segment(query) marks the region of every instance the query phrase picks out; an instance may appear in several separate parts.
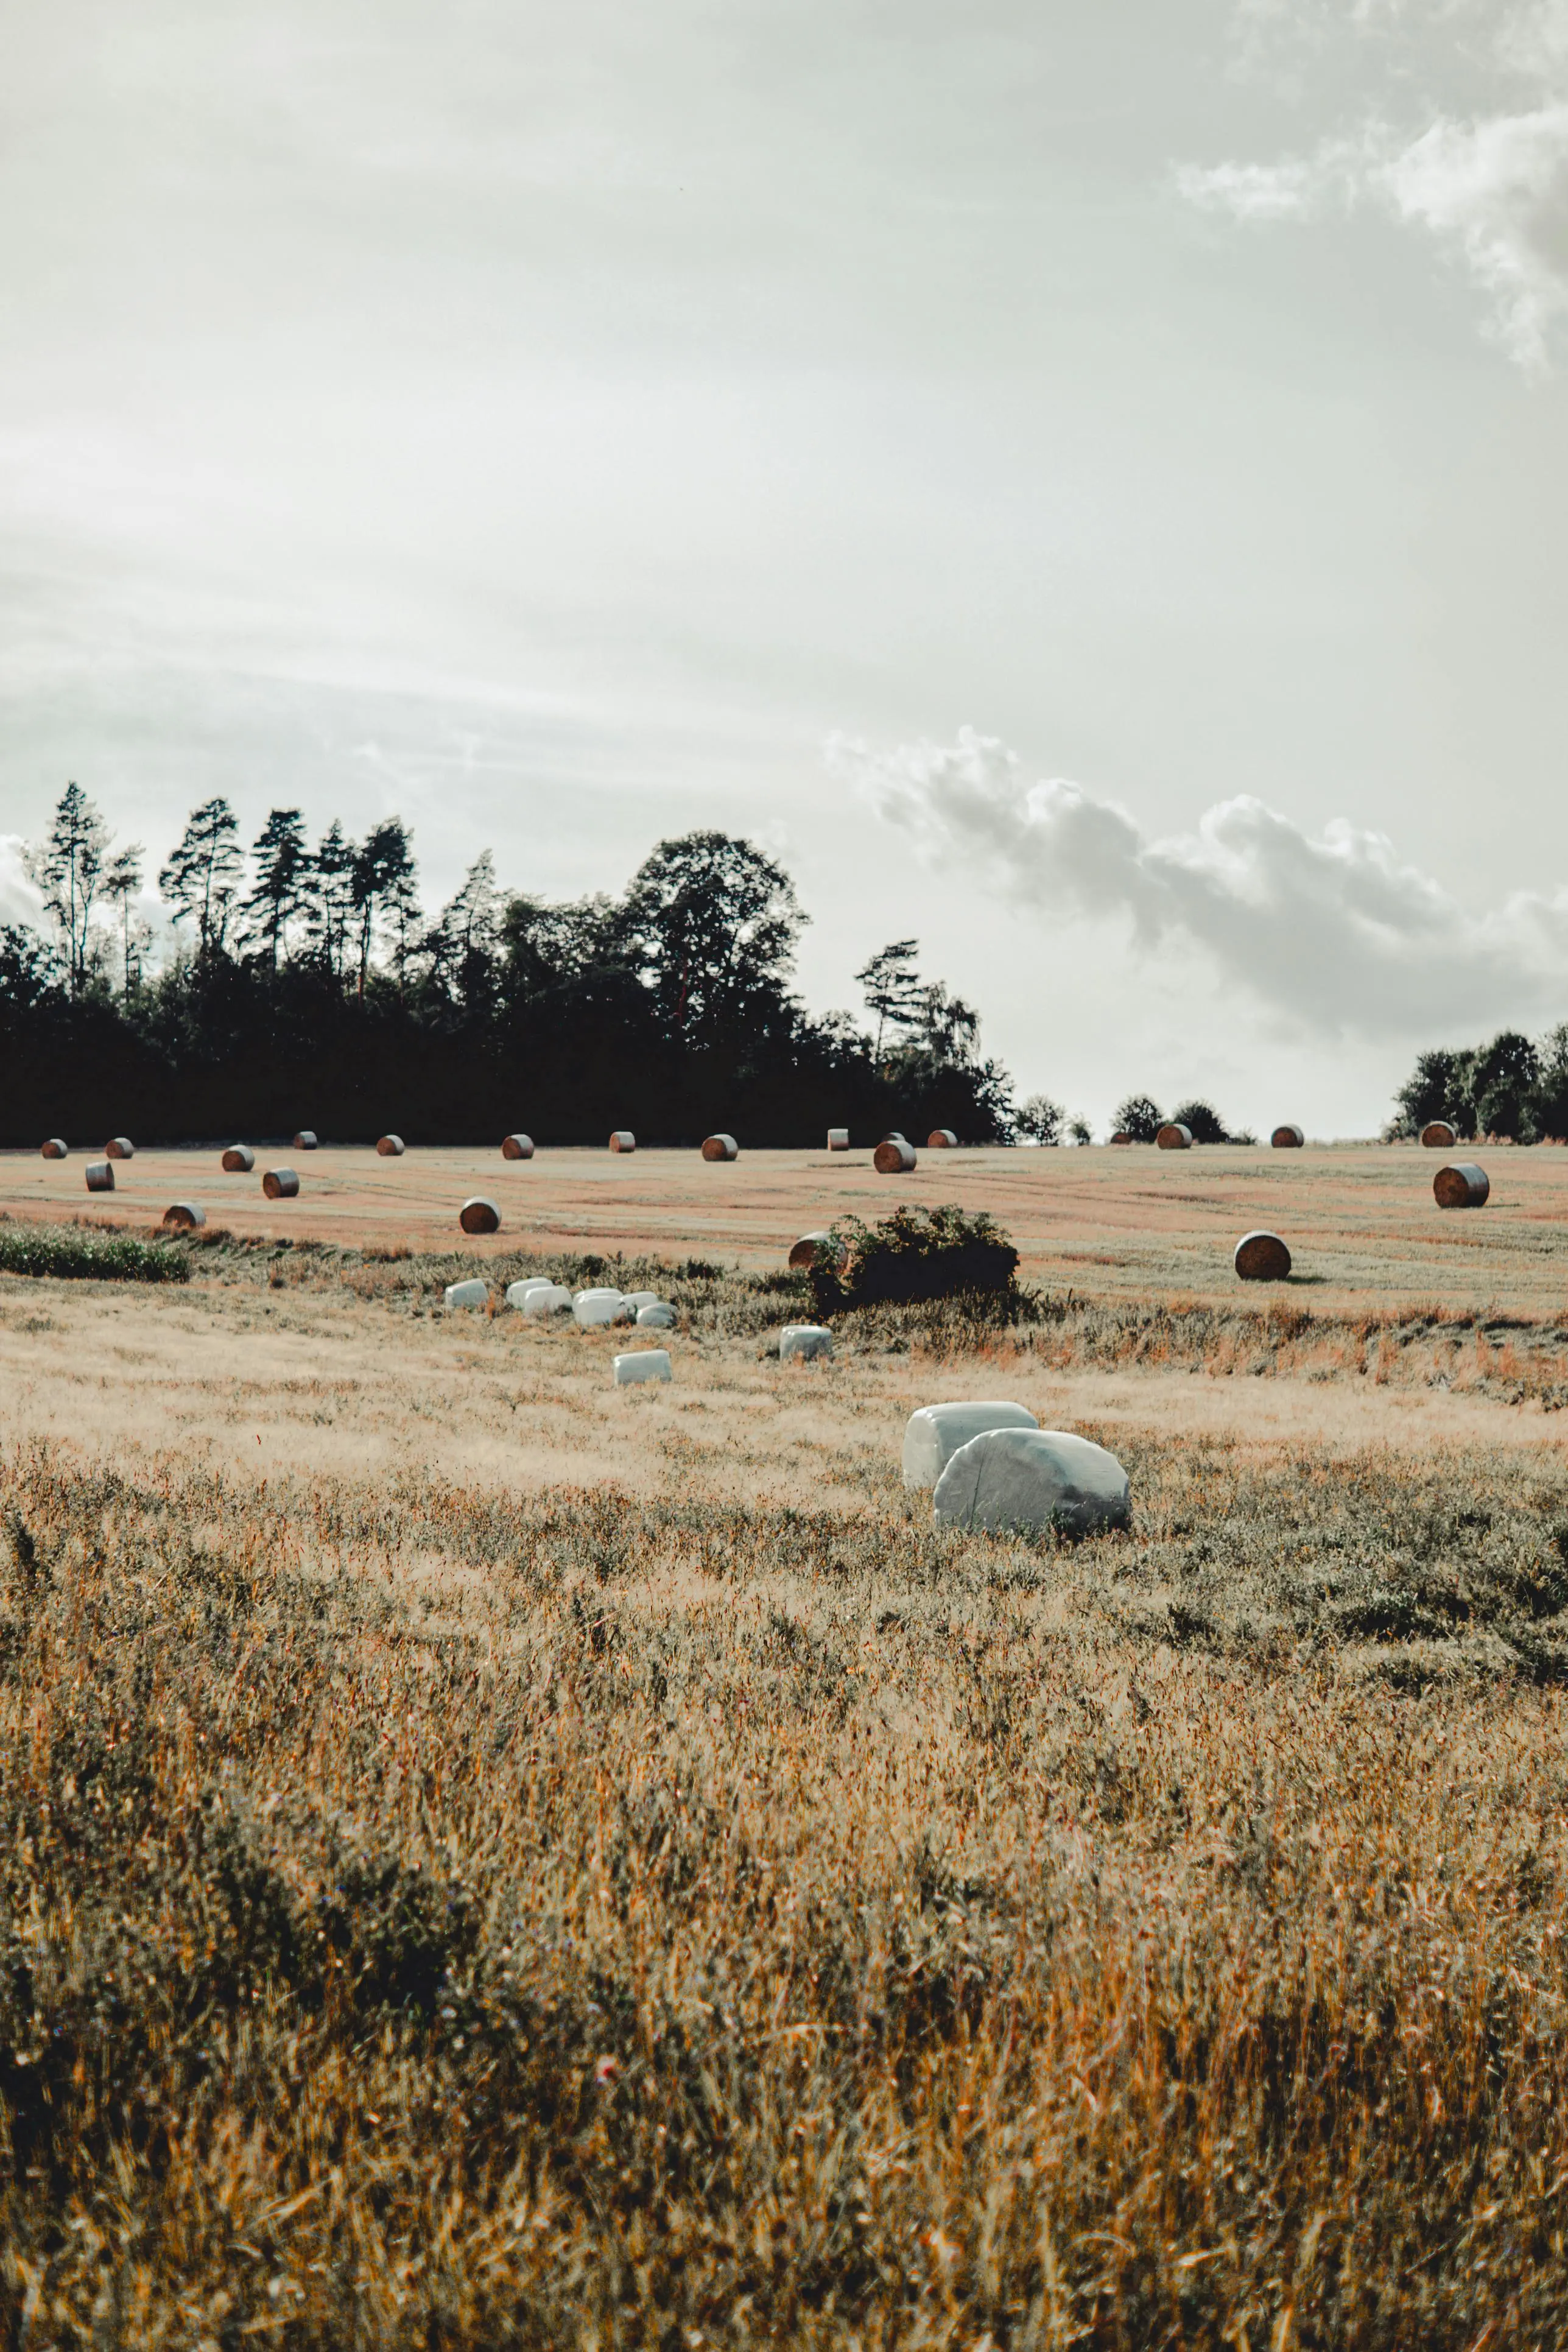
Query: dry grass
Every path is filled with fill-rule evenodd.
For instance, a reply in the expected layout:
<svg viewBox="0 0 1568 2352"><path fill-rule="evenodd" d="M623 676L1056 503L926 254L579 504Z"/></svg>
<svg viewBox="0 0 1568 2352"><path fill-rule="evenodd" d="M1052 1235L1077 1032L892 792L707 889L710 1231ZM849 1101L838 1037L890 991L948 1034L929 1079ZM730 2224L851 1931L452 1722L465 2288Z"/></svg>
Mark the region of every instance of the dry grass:
<svg viewBox="0 0 1568 2352"><path fill-rule="evenodd" d="M632 2345L1555 2346L1568 2336L1563 1680L1568 1674L1568 1471L1542 1398L1515 1402L1480 1347L1545 1363L1567 1339L1543 1315L1510 1335L1400 1307L1396 1319L1059 1300L1006 1333L924 1308L862 1318L827 1375L758 1360L794 1297L698 1266L649 1279L681 1298L676 1387L658 1398L604 1387L612 1336L439 1315L444 1260L245 1249L219 1241L181 1293L0 1286L7 1444L0 1471L0 2089L9 2132L0 2217L0 2307L18 2345ZM939 1534L896 1483L896 1431L913 1402L1001 1386L1116 1444L1134 1479L1134 1531L1081 1546ZM78 1398L79 1430L36 1436L51 1380ZM1313 1418L1343 1394L1367 1435L1328 1444ZM467 1415L494 1453L433 1467ZM1222 1421L1176 1427L1170 1403L1202 1390ZM543 1454L499 1452L521 1417L549 1433ZM1260 1396L1298 1416L1283 1437L1245 1421ZM151 1381L189 1429L132 1417ZM90 1337L95 1387L68 1387ZM1470 1398L1431 1384L1450 1359Z"/></svg>

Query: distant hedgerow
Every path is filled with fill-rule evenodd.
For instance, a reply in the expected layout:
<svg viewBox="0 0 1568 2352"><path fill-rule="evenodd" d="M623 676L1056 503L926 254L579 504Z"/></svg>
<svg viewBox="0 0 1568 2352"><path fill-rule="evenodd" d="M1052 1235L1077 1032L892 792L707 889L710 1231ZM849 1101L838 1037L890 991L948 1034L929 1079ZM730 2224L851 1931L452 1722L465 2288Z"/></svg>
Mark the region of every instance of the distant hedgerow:
<svg viewBox="0 0 1568 2352"><path fill-rule="evenodd" d="M186 1283L190 1276L189 1258L183 1251L121 1234L82 1227L0 1223L0 1272L36 1276L123 1281Z"/></svg>

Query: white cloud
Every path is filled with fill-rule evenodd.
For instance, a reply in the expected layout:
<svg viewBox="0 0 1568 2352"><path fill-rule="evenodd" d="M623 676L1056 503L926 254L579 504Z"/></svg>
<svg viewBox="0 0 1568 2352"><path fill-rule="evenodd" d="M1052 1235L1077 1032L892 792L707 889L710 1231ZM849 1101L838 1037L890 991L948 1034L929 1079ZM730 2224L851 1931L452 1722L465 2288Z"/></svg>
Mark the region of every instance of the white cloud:
<svg viewBox="0 0 1568 2352"><path fill-rule="evenodd" d="M909 832L932 863L966 865L990 880L1021 910L1128 920L1141 948L1183 940L1205 950L1221 975L1304 1027L1330 1034L1390 1036L1530 1020L1562 1011L1568 986L1568 890L1516 893L1494 911L1470 916L1431 877L1400 860L1387 837L1336 818L1317 839L1249 794L1209 808L1193 834L1152 840L1127 810L1068 781L1029 782L1014 751L966 727L951 747L919 741L878 755L861 740L835 736L827 746L828 763L890 822Z"/></svg>

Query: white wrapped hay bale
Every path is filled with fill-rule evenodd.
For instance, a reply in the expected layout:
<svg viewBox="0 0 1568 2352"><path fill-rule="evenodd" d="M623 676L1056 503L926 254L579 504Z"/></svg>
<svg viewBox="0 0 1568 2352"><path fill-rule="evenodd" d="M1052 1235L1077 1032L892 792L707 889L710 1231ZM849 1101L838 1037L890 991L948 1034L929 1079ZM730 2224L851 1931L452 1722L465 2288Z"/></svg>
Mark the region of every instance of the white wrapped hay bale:
<svg viewBox="0 0 1568 2352"><path fill-rule="evenodd" d="M522 1304L522 1312L530 1319L539 1319L573 1311L572 1294L563 1286L553 1283L548 1283L541 1286L531 1287Z"/></svg>
<svg viewBox="0 0 1568 2352"><path fill-rule="evenodd" d="M1439 1206L1446 1208L1479 1207L1485 1204L1490 1195L1490 1181L1484 1169L1474 1163L1454 1163L1438 1170L1434 1180L1434 1195Z"/></svg>
<svg viewBox="0 0 1568 2352"><path fill-rule="evenodd" d="M491 1234L499 1230L501 1222L498 1209L493 1202L482 1196L475 1196L465 1202L460 1212L459 1221L462 1231L469 1234Z"/></svg>
<svg viewBox="0 0 1568 2352"><path fill-rule="evenodd" d="M915 1489L934 1487L951 1455L979 1434L997 1429L1037 1430L1039 1423L1031 1412L1012 1401L990 1401L941 1403L915 1410L906 1424L903 1451L903 1475L905 1487Z"/></svg>
<svg viewBox="0 0 1568 2352"><path fill-rule="evenodd" d="M822 1260L832 1264L841 1270L847 1259L847 1246L825 1230L802 1234L789 1250L787 1264L792 1269L809 1269Z"/></svg>
<svg viewBox="0 0 1568 2352"><path fill-rule="evenodd" d="M538 1291L553 1289L557 1286L547 1277L530 1277L517 1280L509 1285L505 1295L507 1307L521 1311L525 1309L529 1296Z"/></svg>
<svg viewBox="0 0 1568 2352"><path fill-rule="evenodd" d="M646 1328L670 1328L675 1325L677 1318L676 1311L671 1303L655 1298L638 1307L635 1318L637 1326Z"/></svg>
<svg viewBox="0 0 1568 2352"><path fill-rule="evenodd" d="M63 1139L52 1138L46 1140L42 1147L41 1156L47 1160L64 1160L68 1155L68 1147Z"/></svg>
<svg viewBox="0 0 1568 2352"><path fill-rule="evenodd" d="M186 1202L177 1202L168 1205L161 1221L164 1227L173 1231L190 1231L204 1226L206 1221L204 1210L197 1203Z"/></svg>
<svg viewBox="0 0 1568 2352"><path fill-rule="evenodd" d="M1281 1237L1270 1232L1260 1229L1244 1235L1236 1246L1233 1262L1236 1274L1240 1279L1258 1281L1282 1281L1290 1276L1292 1263L1291 1250Z"/></svg>
<svg viewBox="0 0 1568 2352"><path fill-rule="evenodd" d="M298 1173L290 1168L278 1168L264 1171L262 1182L265 1196L270 1200L297 1198L299 1192L299 1179Z"/></svg>
<svg viewBox="0 0 1568 2352"><path fill-rule="evenodd" d="M833 1352L832 1335L825 1327L790 1325L785 1327L780 1337L779 1352L781 1361L831 1360Z"/></svg>
<svg viewBox="0 0 1568 2352"><path fill-rule="evenodd" d="M1193 1139L1190 1129L1181 1122L1167 1122L1159 1129L1155 1139L1157 1147L1163 1150L1186 1150L1192 1148Z"/></svg>
<svg viewBox="0 0 1568 2352"><path fill-rule="evenodd" d="M108 1159L87 1163L85 1171L86 1187L89 1192L113 1192L115 1188L114 1166Z"/></svg>
<svg viewBox="0 0 1568 2352"><path fill-rule="evenodd" d="M105 1147L105 1157L111 1160L129 1160L135 1156L135 1144L126 1136L110 1137Z"/></svg>
<svg viewBox="0 0 1568 2352"><path fill-rule="evenodd" d="M735 1160L738 1155L738 1144L734 1137L725 1133L716 1133L706 1138L702 1146L702 1156L706 1162L726 1162Z"/></svg>
<svg viewBox="0 0 1568 2352"><path fill-rule="evenodd" d="M1452 1150L1458 1139L1457 1131L1451 1123L1440 1119L1428 1122L1421 1130L1419 1141L1424 1148L1437 1150Z"/></svg>
<svg viewBox="0 0 1568 2352"><path fill-rule="evenodd" d="M952 1454L934 1493L934 1516L938 1525L999 1531L1055 1528L1067 1534L1084 1535L1130 1523L1130 1483L1124 1466L1105 1449L1074 1433L999 1428L977 1436Z"/></svg>
<svg viewBox="0 0 1568 2352"><path fill-rule="evenodd" d="M489 1300L488 1286L483 1279L466 1278L446 1286L444 1291L444 1306L448 1311L484 1309L487 1307Z"/></svg>
<svg viewBox="0 0 1568 2352"><path fill-rule="evenodd" d="M931 1149L955 1149L957 1145L957 1139L955 1131L945 1127L932 1129L927 1138L927 1147Z"/></svg>
<svg viewBox="0 0 1568 2352"><path fill-rule="evenodd" d="M878 1145L873 1156L873 1165L878 1172L886 1175L914 1172L917 1164L915 1151L904 1139L889 1138Z"/></svg>
<svg viewBox="0 0 1568 2352"><path fill-rule="evenodd" d="M636 1151L635 1134L630 1130L615 1130L611 1134L608 1149L613 1154L628 1154Z"/></svg>
<svg viewBox="0 0 1568 2352"><path fill-rule="evenodd" d="M519 1132L508 1135L503 1139L502 1153L504 1158L510 1160L529 1160L534 1156L535 1147L532 1139L527 1135Z"/></svg>
<svg viewBox="0 0 1568 2352"><path fill-rule="evenodd" d="M578 1293L572 1302L574 1317L581 1328L598 1328L632 1318L622 1295L617 1289L595 1288Z"/></svg>
<svg viewBox="0 0 1568 2352"><path fill-rule="evenodd" d="M634 1310L658 1302L661 1295L656 1292L648 1290L639 1290L622 1294L627 1306Z"/></svg>
<svg viewBox="0 0 1568 2352"><path fill-rule="evenodd" d="M846 1127L829 1128L827 1134L827 1148L830 1152L847 1151L850 1148L850 1132Z"/></svg>
<svg viewBox="0 0 1568 2352"><path fill-rule="evenodd" d="M615 1385L629 1385L652 1381L670 1381L674 1374L669 1352L663 1349L650 1349L617 1355L613 1360Z"/></svg>
<svg viewBox="0 0 1568 2352"><path fill-rule="evenodd" d="M405 1151L405 1144L401 1137L389 1132L379 1138L376 1146L377 1154L383 1157L402 1156Z"/></svg>
<svg viewBox="0 0 1568 2352"><path fill-rule="evenodd" d="M221 1165L224 1172L252 1172L255 1165L255 1153L252 1148L242 1145L236 1145L224 1150L221 1158Z"/></svg>
<svg viewBox="0 0 1568 2352"><path fill-rule="evenodd" d="M299 1130L292 1139L292 1148L299 1151L316 1150L319 1147L318 1137L314 1130Z"/></svg>
<svg viewBox="0 0 1568 2352"><path fill-rule="evenodd" d="M1278 1150L1297 1149L1304 1148L1304 1131L1299 1124L1284 1123L1273 1129L1270 1139L1271 1148Z"/></svg>

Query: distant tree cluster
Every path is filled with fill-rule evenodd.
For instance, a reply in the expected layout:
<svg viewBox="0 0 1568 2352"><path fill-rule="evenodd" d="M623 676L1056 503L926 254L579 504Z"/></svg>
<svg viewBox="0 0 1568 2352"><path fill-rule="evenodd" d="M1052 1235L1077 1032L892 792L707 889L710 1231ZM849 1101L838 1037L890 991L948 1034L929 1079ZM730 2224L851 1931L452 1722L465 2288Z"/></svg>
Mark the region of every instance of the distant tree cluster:
<svg viewBox="0 0 1568 2352"><path fill-rule="evenodd" d="M1522 1144L1549 1139L1568 1139L1568 1024L1559 1024L1537 1042L1516 1031L1502 1031L1487 1045L1463 1049L1435 1048L1419 1055L1413 1073L1396 1096L1394 1115L1385 1133L1390 1141L1413 1137L1430 1120L1448 1120L1461 1138L1508 1137Z"/></svg>
<svg viewBox="0 0 1568 2352"><path fill-rule="evenodd" d="M1187 1127L1195 1144L1255 1144L1256 1137L1248 1129L1230 1131L1218 1113L1205 1099L1192 1098L1180 1103L1167 1115L1149 1095L1139 1094L1127 1097L1117 1108L1113 1118L1113 1133L1125 1134L1133 1143L1154 1143L1161 1128L1168 1123Z"/></svg>
<svg viewBox="0 0 1568 2352"><path fill-rule="evenodd" d="M118 1129L173 1139L283 1132L302 1124L346 1139L393 1127L414 1140L468 1140L526 1126L542 1140L600 1140L616 1125L661 1139L694 1139L721 1125L756 1144L818 1140L826 1124L849 1124L870 1139L896 1125L915 1136L943 1125L977 1142L1012 1135L1016 1115L1007 1072L980 1053L978 1014L941 982L920 977L916 940L893 941L858 973L872 1025L841 1013L810 1016L789 985L796 945L806 919L788 874L750 842L712 830L659 843L622 894L556 904L501 887L487 851L434 918L423 911L410 833L391 816L356 843L335 822L312 844L300 809L275 808L247 852L226 798L204 801L156 875L177 944L160 962L140 906L145 850L116 845L92 801L72 782L29 859L49 929L0 929L0 1046L7 1073L0 1134L15 1144L51 1131L90 1139Z"/></svg>

